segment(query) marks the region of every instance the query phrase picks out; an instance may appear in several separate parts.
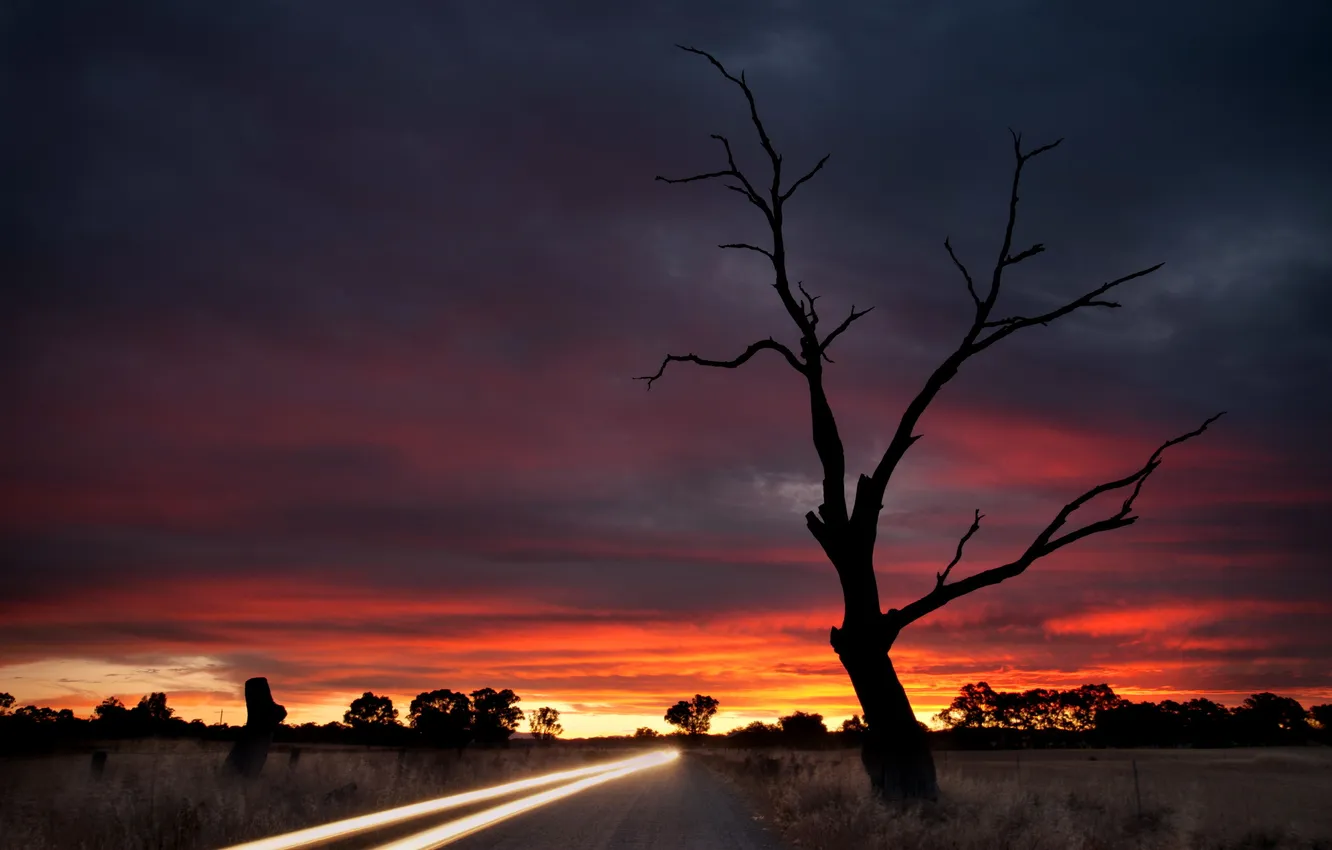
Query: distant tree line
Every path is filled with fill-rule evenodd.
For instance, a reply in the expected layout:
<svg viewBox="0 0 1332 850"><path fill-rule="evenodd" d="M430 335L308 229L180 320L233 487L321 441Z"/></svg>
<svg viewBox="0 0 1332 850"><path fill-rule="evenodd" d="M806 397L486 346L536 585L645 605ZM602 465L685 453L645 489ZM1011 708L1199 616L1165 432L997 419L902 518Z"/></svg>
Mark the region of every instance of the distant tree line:
<svg viewBox="0 0 1332 850"><path fill-rule="evenodd" d="M1267 692L1254 694L1232 709L1207 699L1132 702L1119 696L1106 684L1090 684L1066 691L1039 688L1020 692L996 691L984 682L965 685L958 696L934 718L944 726L948 735L958 746L1054 746L1085 745L1119 747L1154 746L1226 747L1243 746L1300 745L1312 742L1332 743L1332 703L1315 706L1307 711L1297 700Z"/></svg>
<svg viewBox="0 0 1332 850"><path fill-rule="evenodd" d="M930 733L937 747L964 749L1022 747L1219 747L1321 744L1332 745L1332 703L1306 709L1295 699L1266 692L1254 694L1232 709L1209 700L1133 702L1119 696L1106 684L1088 684L1069 690L1035 689L1019 692L997 691L984 682L968 684L935 719L945 728ZM367 692L352 700L341 721L279 726L275 740L287 743L448 747L505 746L525 716L512 689L483 688L467 693L444 689L422 692L411 701L405 724L389 697ZM69 742L151 737L187 737L221 741L234 741L241 727L177 718L164 692L146 694L132 707L111 696L95 707L91 717L79 718L71 711L30 705L16 708L13 696L0 692L0 751L34 750ZM856 714L830 732L821 714L797 711L769 723L755 721L721 735L707 734L721 702L710 696L699 694L670 706L664 716L681 740L735 747L775 746L817 748L858 745L868 727ZM563 732L558 710L543 706L526 714L532 736L539 742L551 742ZM639 745L665 737L652 728L642 726L632 735L601 738L607 744Z"/></svg>
<svg viewBox="0 0 1332 850"><path fill-rule="evenodd" d="M444 689L419 693L411 702L405 726L390 698L367 691L352 701L339 722L280 725L274 740L287 743L356 744L396 746L430 746L460 749L471 744L483 746L506 745L525 715L517 705L521 698L510 689L497 690L486 687L467 694ZM13 696L0 692L0 751L39 749L66 742L155 737L187 737L224 741L235 740L241 727L221 723L207 724L200 720L184 721L167 704L167 694L156 692L143 696L134 707L128 707L116 697L110 697L94 708L91 718L78 718L72 710L27 706L15 709ZM549 743L564 732L556 708L542 707L532 711L529 721L534 739Z"/></svg>
<svg viewBox="0 0 1332 850"><path fill-rule="evenodd" d="M1107 684L1088 684L1068 690L1035 689L1019 692L996 691L987 682L968 684L935 719L944 729L929 732L935 747L967 749L1022 747L1215 747L1332 744L1332 703L1305 709L1297 700L1266 692L1251 695L1233 709L1206 699L1136 703L1120 697ZM708 743L720 746L822 748L859 745L868 727L857 714L842 723L838 731L829 731L821 714L796 711L771 723L755 721L714 738ZM692 700L682 700L668 710L665 718L687 738L705 733L719 703L710 697L698 695ZM634 737L656 738L657 732L641 727Z"/></svg>

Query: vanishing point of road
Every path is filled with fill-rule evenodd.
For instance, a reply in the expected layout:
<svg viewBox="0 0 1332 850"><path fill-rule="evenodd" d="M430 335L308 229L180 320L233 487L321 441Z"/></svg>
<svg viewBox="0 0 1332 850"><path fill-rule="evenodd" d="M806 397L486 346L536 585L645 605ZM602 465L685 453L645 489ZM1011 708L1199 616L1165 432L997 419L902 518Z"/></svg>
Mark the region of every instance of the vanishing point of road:
<svg viewBox="0 0 1332 850"><path fill-rule="evenodd" d="M686 756L586 790L550 805L523 813L465 837L448 846L457 850L688 850L780 850L783 846L770 827L755 820L751 809L732 788L694 759Z"/></svg>

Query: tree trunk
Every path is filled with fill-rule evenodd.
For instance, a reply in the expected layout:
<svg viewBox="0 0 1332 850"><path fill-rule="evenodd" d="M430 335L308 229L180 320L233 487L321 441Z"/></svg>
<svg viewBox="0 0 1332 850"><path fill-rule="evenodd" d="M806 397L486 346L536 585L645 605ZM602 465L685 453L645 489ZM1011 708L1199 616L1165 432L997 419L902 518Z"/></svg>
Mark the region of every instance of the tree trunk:
<svg viewBox="0 0 1332 850"><path fill-rule="evenodd" d="M286 709L273 700L268 682L265 677L254 677L245 682L245 694L247 709L247 720L225 763L225 768L235 775L249 779L257 778L262 771L275 731L287 714Z"/></svg>
<svg viewBox="0 0 1332 850"><path fill-rule="evenodd" d="M927 737L914 714L887 652L850 647L838 651L863 710L868 729L863 738L861 758L875 794L886 800L936 800L938 795L936 772Z"/></svg>

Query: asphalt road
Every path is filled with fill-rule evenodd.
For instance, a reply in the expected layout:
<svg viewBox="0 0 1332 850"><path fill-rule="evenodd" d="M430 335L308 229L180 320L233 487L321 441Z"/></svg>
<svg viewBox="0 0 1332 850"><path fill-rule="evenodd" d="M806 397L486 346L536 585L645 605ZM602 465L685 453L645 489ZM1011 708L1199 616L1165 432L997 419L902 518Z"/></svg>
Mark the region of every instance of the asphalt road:
<svg viewBox="0 0 1332 850"><path fill-rule="evenodd" d="M755 821L743 800L714 774L687 756L592 788L487 828L448 845L459 850L686 850L780 850L783 846L767 826Z"/></svg>

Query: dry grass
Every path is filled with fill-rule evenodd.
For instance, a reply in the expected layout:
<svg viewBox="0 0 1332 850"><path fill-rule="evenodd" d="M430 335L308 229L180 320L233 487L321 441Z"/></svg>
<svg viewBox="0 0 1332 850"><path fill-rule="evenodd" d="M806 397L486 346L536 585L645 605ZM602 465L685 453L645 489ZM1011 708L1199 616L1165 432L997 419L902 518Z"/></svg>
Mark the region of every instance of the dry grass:
<svg viewBox="0 0 1332 850"><path fill-rule="evenodd" d="M585 748L534 748L450 752L377 750L305 746L293 767L285 750L271 753L262 778L253 783L236 783L218 771L228 749L224 744L138 741L110 754L102 779L92 779L89 754L0 759L0 848L18 850L138 850L189 850L218 847L548 771L619 758L629 754Z"/></svg>
<svg viewBox="0 0 1332 850"><path fill-rule="evenodd" d="M916 850L1108 850L1115 847L1130 850L1332 850L1332 750L1313 749L966 752L939 753L937 757L943 800L936 806L890 809L870 799L857 752L713 752L705 760L735 782L797 847L821 849L886 847ZM1132 762L1137 761L1141 807L1135 794Z"/></svg>

